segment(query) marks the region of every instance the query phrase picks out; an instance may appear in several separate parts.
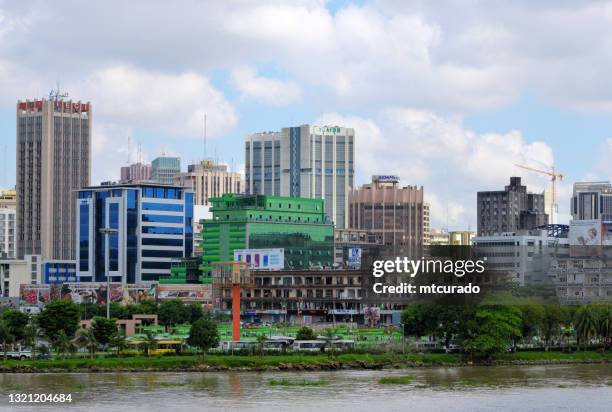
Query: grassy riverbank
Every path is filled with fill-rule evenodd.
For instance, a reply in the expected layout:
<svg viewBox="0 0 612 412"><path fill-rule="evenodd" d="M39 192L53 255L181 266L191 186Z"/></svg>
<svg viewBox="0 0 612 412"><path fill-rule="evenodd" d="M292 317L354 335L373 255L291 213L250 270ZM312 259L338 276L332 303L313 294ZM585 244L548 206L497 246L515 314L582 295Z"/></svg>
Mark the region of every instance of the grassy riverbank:
<svg viewBox="0 0 612 412"><path fill-rule="evenodd" d="M457 366L470 364L469 360L460 354L409 354L405 355L389 354L343 354L333 357L318 354L313 355L233 356L216 354L203 356L188 355L184 356L138 357L120 358L116 357L78 358L43 360L26 360L22 361L10 360L5 363L0 363L0 372L18 373L49 372L78 372L83 371L98 372L121 371L169 371L276 370L324 370L347 369L372 369L414 367ZM551 352L523 352L497 355L492 362L473 362L485 364L519 365L569 363L601 363L612 362L612 353L582 352L567 353Z"/></svg>

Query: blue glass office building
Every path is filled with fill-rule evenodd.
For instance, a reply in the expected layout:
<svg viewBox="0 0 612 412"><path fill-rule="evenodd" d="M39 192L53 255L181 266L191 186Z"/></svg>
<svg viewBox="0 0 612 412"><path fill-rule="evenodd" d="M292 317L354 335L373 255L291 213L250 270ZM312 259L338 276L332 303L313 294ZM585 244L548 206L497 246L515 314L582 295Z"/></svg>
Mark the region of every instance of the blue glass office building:
<svg viewBox="0 0 612 412"><path fill-rule="evenodd" d="M170 275L171 260L192 256L193 246L193 193L181 187L159 184L140 183L136 184L107 185L85 188L78 191L76 212L77 266L79 281L105 282L107 272L112 282L132 283L157 282L162 275ZM99 230L106 228L117 231L106 235Z"/></svg>

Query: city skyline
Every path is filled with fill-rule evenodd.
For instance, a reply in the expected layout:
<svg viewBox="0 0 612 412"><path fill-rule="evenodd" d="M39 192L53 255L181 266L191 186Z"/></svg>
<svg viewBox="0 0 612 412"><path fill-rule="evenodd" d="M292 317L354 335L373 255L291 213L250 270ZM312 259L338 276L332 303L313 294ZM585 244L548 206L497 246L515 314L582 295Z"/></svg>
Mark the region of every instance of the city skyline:
<svg viewBox="0 0 612 412"><path fill-rule="evenodd" d="M539 4L536 18L527 2L505 4L475 13L471 5L400 5L384 2L338 2L258 3L234 8L231 3L185 4L183 8L152 7L146 21L139 16L137 3L121 7L129 26L100 10L79 11L61 3L28 7L7 1L0 5L0 74L0 86L5 91L0 99L0 133L7 158L0 185L9 187L15 184L15 104L18 99L45 97L58 80L73 100L91 101L96 109L93 125L92 183L119 179L120 166L126 165L128 136L143 145L143 160L149 161L163 153L180 156L183 164L195 164L204 157L204 114L207 118L207 157L219 158L243 173L245 157L240 149L247 134L306 124L334 125L355 128L355 187L367 183L372 174L398 174L404 185L424 185L426 200L432 204L432 227L448 226L452 229L476 228L475 192L502 188L509 176L521 176L530 191L540 192L548 187L548 178L514 168L515 162L542 169L553 164L567 177L558 186L559 223L568 222L572 182L609 179L610 169L606 161L612 149L611 91L606 87L610 5L590 1L571 8L565 5ZM580 34L569 38L555 28L564 25L580 28ZM59 26L88 34L86 39L60 35ZM154 37L143 42L139 33L147 31ZM95 53L80 52L90 46Z"/></svg>

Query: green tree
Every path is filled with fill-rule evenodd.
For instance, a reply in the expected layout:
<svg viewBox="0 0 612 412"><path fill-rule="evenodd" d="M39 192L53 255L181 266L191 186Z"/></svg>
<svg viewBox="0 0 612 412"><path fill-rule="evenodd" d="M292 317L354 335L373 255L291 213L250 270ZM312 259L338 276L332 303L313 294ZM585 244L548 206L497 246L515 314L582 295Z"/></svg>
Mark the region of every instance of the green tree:
<svg viewBox="0 0 612 412"><path fill-rule="evenodd" d="M15 310L7 310L2 313L1 317L5 322L10 332L14 337L15 341L20 341L24 338L25 328L28 324L29 320L29 316L21 311Z"/></svg>
<svg viewBox="0 0 612 412"><path fill-rule="evenodd" d="M116 319L107 319L103 317L95 317L92 322L92 326L93 333L96 339L100 344L104 345L108 344L111 336L116 334L117 330Z"/></svg>
<svg viewBox="0 0 612 412"><path fill-rule="evenodd" d="M193 325L196 321L204 317L204 312L201 304L194 302L186 304L184 310L187 316L189 323Z"/></svg>
<svg viewBox="0 0 612 412"><path fill-rule="evenodd" d="M191 327L187 343L191 346L198 348L202 353L206 353L210 349L218 346L220 340L217 325L213 320L203 318L196 321Z"/></svg>
<svg viewBox="0 0 612 412"><path fill-rule="evenodd" d="M54 336L56 337L52 341L52 345L55 351L61 358L61 359L65 359L66 355L70 353L70 354L75 352L76 348L72 340L66 333L62 328Z"/></svg>
<svg viewBox="0 0 612 412"><path fill-rule="evenodd" d="M603 338L604 346L604 350L606 349L609 343L612 338L612 305L609 305L602 307L601 312L599 318L599 335Z"/></svg>
<svg viewBox="0 0 612 412"><path fill-rule="evenodd" d="M177 299L163 301L160 305L158 311L159 319L160 323L166 327L173 326L179 323L183 323L188 321L188 316L185 309L185 304L181 300Z"/></svg>
<svg viewBox="0 0 612 412"><path fill-rule="evenodd" d="M99 344L95 336L94 332L92 328L80 328L76 333L74 343L79 347L87 349L90 355L90 357L92 360L99 346Z"/></svg>
<svg viewBox="0 0 612 412"><path fill-rule="evenodd" d="M561 323L563 319L564 314L559 305L555 304L549 304L544 307L544 315L541 326L541 330L544 338L545 344L545 350L548 351L550 346L551 341L556 337L558 337L561 331Z"/></svg>
<svg viewBox="0 0 612 412"><path fill-rule="evenodd" d="M537 336L539 333L545 318L545 310L543 306L538 304L529 304L521 307L521 311L522 323L521 327L522 331L522 335L525 339L533 336Z"/></svg>
<svg viewBox="0 0 612 412"><path fill-rule="evenodd" d="M42 312L38 316L38 323L40 327L44 332L45 336L53 342L62 330L69 339L73 336L78 328L80 317L80 310L79 306L72 302L67 300L57 300L47 304Z"/></svg>
<svg viewBox="0 0 612 412"><path fill-rule="evenodd" d="M38 326L35 321L30 321L30 323L24 328L24 332L22 342L26 347L30 347L32 354L32 358L36 358L37 341L40 334L40 330Z"/></svg>
<svg viewBox="0 0 612 412"><path fill-rule="evenodd" d="M8 346L15 341L15 336L11 334L10 328L7 323L4 319L0 319L0 342L2 343L3 351L3 358L5 363L8 357L7 354L8 350Z"/></svg>
<svg viewBox="0 0 612 412"><path fill-rule="evenodd" d="M423 336L435 334L436 331L439 325L438 312L436 306L427 304L415 304L413 305L409 305L406 310L402 314L402 323L410 336L414 336L416 338Z"/></svg>
<svg viewBox="0 0 612 412"><path fill-rule="evenodd" d="M92 319L97 316L106 316L106 309L105 305L102 305L94 303L89 302L80 304L80 308L82 313L82 319L87 320Z"/></svg>
<svg viewBox="0 0 612 412"><path fill-rule="evenodd" d="M263 333L259 334L258 334L256 338L257 340L257 344L258 352L260 356L263 356L264 352L264 345L267 340L267 338L265 334Z"/></svg>
<svg viewBox="0 0 612 412"><path fill-rule="evenodd" d="M493 354L497 353L504 352L513 339L521 335L521 313L519 309L513 306L481 306L476 309L471 328L471 336L464 340L463 345L471 354L478 353L486 355L490 358Z"/></svg>
<svg viewBox="0 0 612 412"><path fill-rule="evenodd" d="M143 345L145 350L145 354L150 357L150 351L156 349L157 345L157 341L155 335L150 331L146 331L145 333L145 337L143 341Z"/></svg>
<svg viewBox="0 0 612 412"><path fill-rule="evenodd" d="M117 355L121 357L123 355L123 351L126 349L127 345L127 341L125 335L121 332L117 330L110 338L109 341L109 345L110 347L115 349L117 354Z"/></svg>
<svg viewBox="0 0 612 412"><path fill-rule="evenodd" d="M296 340L316 340L316 335L314 331L310 327L304 326L303 325L298 331L296 335Z"/></svg>
<svg viewBox="0 0 612 412"><path fill-rule="evenodd" d="M582 342L584 342L588 345L590 338L596 336L599 328L596 311L589 305L583 305L575 312L574 328L576 332L578 350L580 350Z"/></svg>
<svg viewBox="0 0 612 412"><path fill-rule="evenodd" d="M130 314L127 307L117 302L111 302L110 305L110 314L111 318L120 319L129 319L131 315ZM106 314L106 311L103 313Z"/></svg>

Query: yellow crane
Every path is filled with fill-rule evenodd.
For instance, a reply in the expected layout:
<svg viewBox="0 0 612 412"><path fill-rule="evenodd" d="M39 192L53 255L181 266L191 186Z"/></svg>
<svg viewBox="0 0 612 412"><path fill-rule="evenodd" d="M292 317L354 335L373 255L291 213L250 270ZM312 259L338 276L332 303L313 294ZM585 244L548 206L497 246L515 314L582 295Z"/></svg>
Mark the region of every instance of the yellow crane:
<svg viewBox="0 0 612 412"><path fill-rule="evenodd" d="M531 171L549 176L551 179L551 184L550 215L550 223L554 225L554 215L557 210L556 199L556 179L563 180L563 174L559 173L555 170L554 166L551 167L551 171L546 171L533 168L525 165L515 164L515 166Z"/></svg>

